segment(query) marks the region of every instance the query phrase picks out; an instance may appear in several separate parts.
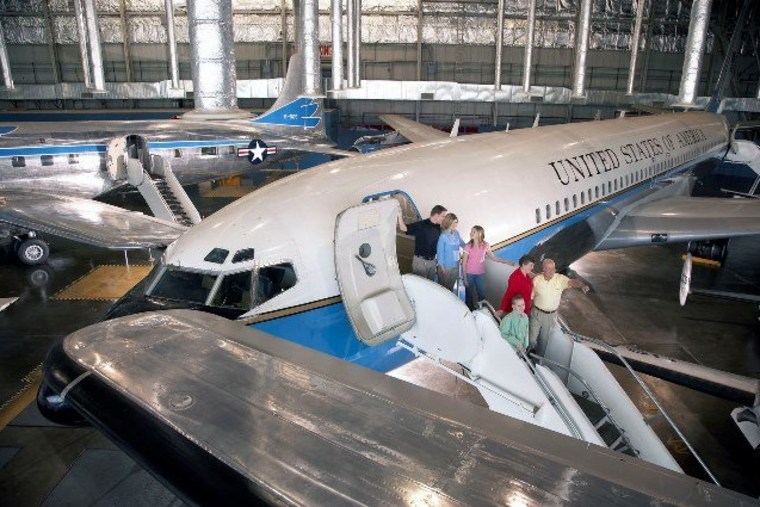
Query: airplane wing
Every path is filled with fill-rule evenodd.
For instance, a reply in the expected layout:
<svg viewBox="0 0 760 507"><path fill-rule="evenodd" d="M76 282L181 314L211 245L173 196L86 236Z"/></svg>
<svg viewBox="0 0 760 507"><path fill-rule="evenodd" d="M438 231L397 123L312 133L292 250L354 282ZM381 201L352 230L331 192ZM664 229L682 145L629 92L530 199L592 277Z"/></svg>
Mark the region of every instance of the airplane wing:
<svg viewBox="0 0 760 507"><path fill-rule="evenodd" d="M449 134L434 128L397 115L381 115L380 119L403 135L412 142L422 142L439 140L448 138Z"/></svg>
<svg viewBox="0 0 760 507"><path fill-rule="evenodd" d="M612 231L595 249L599 250L660 243L686 242L696 240L718 239L760 234L760 200L741 198L702 198L683 196L675 196L644 203L633 208L625 214Z"/></svg>
<svg viewBox="0 0 760 507"><path fill-rule="evenodd" d="M0 221L16 226L33 230L95 246L121 250L153 248L168 245L183 233L187 227L100 202L86 199L18 191L3 191L0 195Z"/></svg>

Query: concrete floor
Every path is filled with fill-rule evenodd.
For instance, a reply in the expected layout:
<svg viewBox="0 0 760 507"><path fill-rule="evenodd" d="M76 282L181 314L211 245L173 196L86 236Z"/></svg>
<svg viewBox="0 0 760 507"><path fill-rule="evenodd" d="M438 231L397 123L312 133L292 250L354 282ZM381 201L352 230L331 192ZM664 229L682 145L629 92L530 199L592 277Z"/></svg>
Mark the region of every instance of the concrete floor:
<svg viewBox="0 0 760 507"><path fill-rule="evenodd" d="M47 266L24 268L0 251L0 297L18 296L20 300L0 314L0 505L178 505L182 502L99 433L91 428L63 428L47 422L37 413L30 386L49 346L58 338L97 320L111 303L104 301L75 301L54 299L54 295L101 264L124 264L123 254L80 246L67 241L53 241L53 252ZM565 298L561 312L577 332L605 339L613 343L631 343L650 351L753 377L760 377L760 329L756 305L695 297L682 309L677 302L681 247L659 246L591 254L573 265L573 270L594 288L588 296L572 291ZM731 403L656 379L645 379L725 486L755 497L760 496L760 456L752 452L730 418ZM719 271L699 267L694 270L694 286L760 294L760 238L735 239L726 267ZM445 378L414 363L398 376L414 379L428 378L434 389L478 401L461 381ZM689 474L704 478L683 444L658 418L652 424ZM644 413L651 413L652 405L631 381L623 381ZM221 200L201 199L201 208L209 212L225 203ZM130 262L145 262L145 254L131 253ZM623 377L619 368L613 367L615 374Z"/></svg>

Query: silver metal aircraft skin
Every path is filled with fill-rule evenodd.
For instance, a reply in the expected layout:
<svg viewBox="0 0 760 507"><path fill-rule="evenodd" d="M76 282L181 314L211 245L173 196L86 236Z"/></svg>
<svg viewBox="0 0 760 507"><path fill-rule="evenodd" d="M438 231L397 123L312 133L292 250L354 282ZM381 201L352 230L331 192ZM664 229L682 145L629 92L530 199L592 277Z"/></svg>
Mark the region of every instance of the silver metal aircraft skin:
<svg viewBox="0 0 760 507"><path fill-rule="evenodd" d="M511 418L504 417L488 409L332 358L231 321L194 310L145 313L103 322L75 332L57 345L46 360L45 381L128 451L188 503L201 505L266 503L288 505L652 505L753 505L755 500L732 491Z"/></svg>
<svg viewBox="0 0 760 507"><path fill-rule="evenodd" d="M39 122L0 126L0 241L12 242L17 249L27 240L35 240L37 230L79 241L82 237L100 238L99 242L88 243L115 249L163 247L178 237L185 227L153 219L101 203L82 203L126 184L128 178L114 170L111 160L115 149L147 144L146 151L165 160L180 184L187 185L207 180L223 178L262 168L307 152L346 157L325 134L322 99L302 97L303 80L298 71L300 55L296 54L291 60L289 71L279 98L268 111L257 117L218 120L186 119L151 121L131 121ZM66 223L59 221L61 207L68 208ZM111 227L112 235L101 234L106 227ZM84 210L75 218L77 204ZM76 231L72 233L69 228L76 222ZM47 207L40 196L48 196ZM33 202L27 199L31 192L35 197Z"/></svg>

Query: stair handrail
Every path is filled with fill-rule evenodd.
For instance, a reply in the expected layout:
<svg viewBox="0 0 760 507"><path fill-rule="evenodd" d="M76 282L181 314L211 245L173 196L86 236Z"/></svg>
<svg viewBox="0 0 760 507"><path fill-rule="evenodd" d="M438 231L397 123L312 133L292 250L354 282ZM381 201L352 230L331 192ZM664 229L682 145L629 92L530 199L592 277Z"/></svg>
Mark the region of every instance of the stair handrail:
<svg viewBox="0 0 760 507"><path fill-rule="evenodd" d="M598 405L602 408L610 422L618 431L626 446L628 446L637 457L640 455L640 451L634 447L630 440L627 436L624 428L618 424L609 408L603 402L588 383L580 374L568 367L552 360L546 358L535 353L530 353L530 356L540 363L547 363L562 369L571 375L584 386L587 391L593 398Z"/></svg>
<svg viewBox="0 0 760 507"><path fill-rule="evenodd" d="M507 343L506 345L512 347L523 360L530 370L540 388L549 401L555 408L560 417L568 428L573 434L575 438L583 440L582 433L575 420L571 417L564 404L560 399L556 397L551 389L535 368L533 364L524 352L518 348L513 347ZM495 308L486 300L478 301L479 309L488 310L493 318L498 323L499 319L497 318Z"/></svg>
<svg viewBox="0 0 760 507"><path fill-rule="evenodd" d="M558 316L558 320L563 332L569 335L577 342L588 341L608 350L611 353L615 355L620 362L629 372L660 412L671 427L681 439L706 473L716 485L721 486L721 484L686 437L651 391L645 384L623 356L612 346L604 340L583 335L572 331L564 319Z"/></svg>

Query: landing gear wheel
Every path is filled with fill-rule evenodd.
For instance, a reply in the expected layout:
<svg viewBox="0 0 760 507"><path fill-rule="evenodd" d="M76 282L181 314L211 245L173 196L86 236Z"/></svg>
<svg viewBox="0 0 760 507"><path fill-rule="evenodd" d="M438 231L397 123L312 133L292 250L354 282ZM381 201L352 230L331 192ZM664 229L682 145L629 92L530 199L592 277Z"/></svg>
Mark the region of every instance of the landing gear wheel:
<svg viewBox="0 0 760 507"><path fill-rule="evenodd" d="M22 263L29 265L35 265L43 263L48 258L49 252L49 246L42 240L35 238L22 241L16 249L17 256Z"/></svg>

